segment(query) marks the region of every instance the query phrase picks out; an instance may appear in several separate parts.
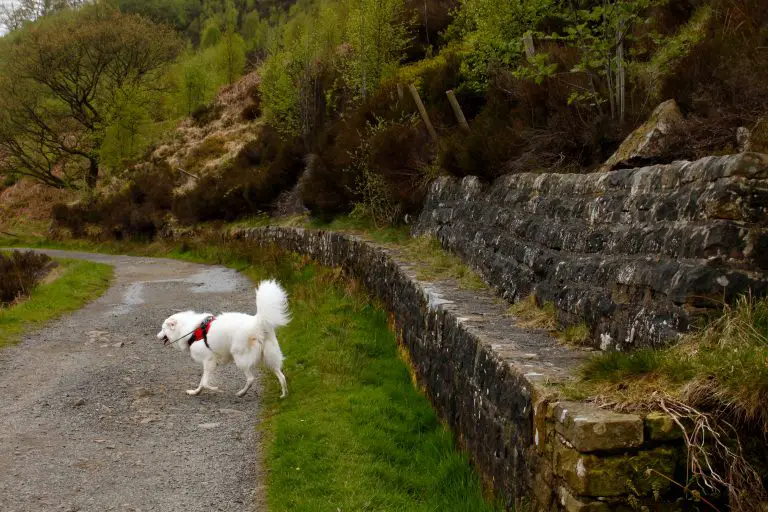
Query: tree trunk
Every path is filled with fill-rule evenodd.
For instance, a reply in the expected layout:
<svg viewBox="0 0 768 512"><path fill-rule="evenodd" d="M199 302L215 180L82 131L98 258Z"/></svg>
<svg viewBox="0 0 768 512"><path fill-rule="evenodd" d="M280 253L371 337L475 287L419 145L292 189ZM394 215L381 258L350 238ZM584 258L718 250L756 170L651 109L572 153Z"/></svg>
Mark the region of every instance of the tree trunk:
<svg viewBox="0 0 768 512"><path fill-rule="evenodd" d="M624 22L623 20L619 22L619 26L617 32L617 52L616 56L617 60L617 102L619 113L619 120L622 125L625 120L625 79L624 56L624 45L623 41L624 31Z"/></svg>
<svg viewBox="0 0 768 512"><path fill-rule="evenodd" d="M88 173L86 177L86 184L89 189L94 189L97 183L99 175L99 161L98 157L94 156L92 157L88 157L89 163L89 169Z"/></svg>

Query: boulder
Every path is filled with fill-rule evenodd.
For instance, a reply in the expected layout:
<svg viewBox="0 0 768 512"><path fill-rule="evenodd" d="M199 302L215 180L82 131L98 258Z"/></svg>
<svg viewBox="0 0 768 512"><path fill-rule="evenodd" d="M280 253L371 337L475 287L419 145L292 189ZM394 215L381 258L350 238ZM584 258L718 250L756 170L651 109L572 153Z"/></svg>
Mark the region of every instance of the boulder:
<svg viewBox="0 0 768 512"><path fill-rule="evenodd" d="M683 116L674 100L667 100L656 107L647 121L628 136L613 155L606 161L601 170L608 171L619 168L628 168L641 166L647 164L660 163L670 148L674 135L681 127L684 121Z"/></svg>

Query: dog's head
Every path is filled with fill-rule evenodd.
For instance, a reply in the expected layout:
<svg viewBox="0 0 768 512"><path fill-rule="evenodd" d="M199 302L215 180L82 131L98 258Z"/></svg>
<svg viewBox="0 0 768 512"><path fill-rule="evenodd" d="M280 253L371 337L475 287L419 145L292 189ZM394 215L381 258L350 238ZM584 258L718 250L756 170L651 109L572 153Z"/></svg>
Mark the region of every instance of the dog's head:
<svg viewBox="0 0 768 512"><path fill-rule="evenodd" d="M173 342L182 336L180 321L179 321L178 314L169 317L163 322L161 330L157 335L157 338L165 343ZM175 345L182 350L186 349L186 343L178 342L173 345Z"/></svg>

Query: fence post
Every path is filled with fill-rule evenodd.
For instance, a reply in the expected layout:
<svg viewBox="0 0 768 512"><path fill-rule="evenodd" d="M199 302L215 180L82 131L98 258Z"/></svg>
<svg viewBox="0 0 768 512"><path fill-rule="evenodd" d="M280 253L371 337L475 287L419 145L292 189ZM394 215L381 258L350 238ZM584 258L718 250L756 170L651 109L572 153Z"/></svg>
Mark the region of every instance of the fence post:
<svg viewBox="0 0 768 512"><path fill-rule="evenodd" d="M447 90L446 94L461 128L465 131L469 133L471 130L455 95L453 90Z"/></svg>
<svg viewBox="0 0 768 512"><path fill-rule="evenodd" d="M417 90L413 84L409 84L409 89L412 95L417 107L426 126L432 138L437 142L438 140L438 136L429 118L425 108L421 100Z"/></svg>
<svg viewBox="0 0 768 512"><path fill-rule="evenodd" d="M532 33L528 32L523 35L523 41L527 58L530 62L535 56L535 49L533 39L531 34Z"/></svg>

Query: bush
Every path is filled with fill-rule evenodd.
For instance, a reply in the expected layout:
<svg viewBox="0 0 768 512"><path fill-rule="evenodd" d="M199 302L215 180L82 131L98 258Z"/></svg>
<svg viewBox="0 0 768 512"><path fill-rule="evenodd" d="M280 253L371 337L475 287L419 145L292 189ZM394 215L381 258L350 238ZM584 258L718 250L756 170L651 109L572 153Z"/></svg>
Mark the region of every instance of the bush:
<svg viewBox="0 0 768 512"><path fill-rule="evenodd" d="M193 120L197 126L204 126L220 118L223 112L223 108L221 105L215 104L213 105L202 105L194 110L191 115Z"/></svg>
<svg viewBox="0 0 768 512"><path fill-rule="evenodd" d="M435 149L427 133L414 114L415 106L408 93L401 101L393 84L381 88L365 102L343 119L333 122L317 143L317 154L310 159L309 171L302 181L302 200L314 215L327 219L337 214L350 212L356 205L369 211L374 202L380 202L381 211L397 212L396 216L419 211L424 196Z"/></svg>
<svg viewBox="0 0 768 512"><path fill-rule="evenodd" d="M10 254L0 252L0 305L6 305L23 296L28 295L53 264L51 258L46 255L29 251L24 252L14 251Z"/></svg>
<svg viewBox="0 0 768 512"><path fill-rule="evenodd" d="M210 220L231 220L269 210L272 204L282 191L295 184L303 167L302 153L295 139L284 139L273 127L265 126L257 140L244 146L232 162L218 176L208 175L195 182L194 188L174 200L172 210L181 222L190 224Z"/></svg>
<svg viewBox="0 0 768 512"><path fill-rule="evenodd" d="M118 193L89 202L69 206L60 204L55 206L53 212L54 224L69 229L73 236L80 237L87 234L89 226L98 227L104 236L117 239L129 238L138 239L152 239L164 225L167 212L171 209L173 198L173 191L178 179L166 162L156 163L134 169L128 180L127 185Z"/></svg>

